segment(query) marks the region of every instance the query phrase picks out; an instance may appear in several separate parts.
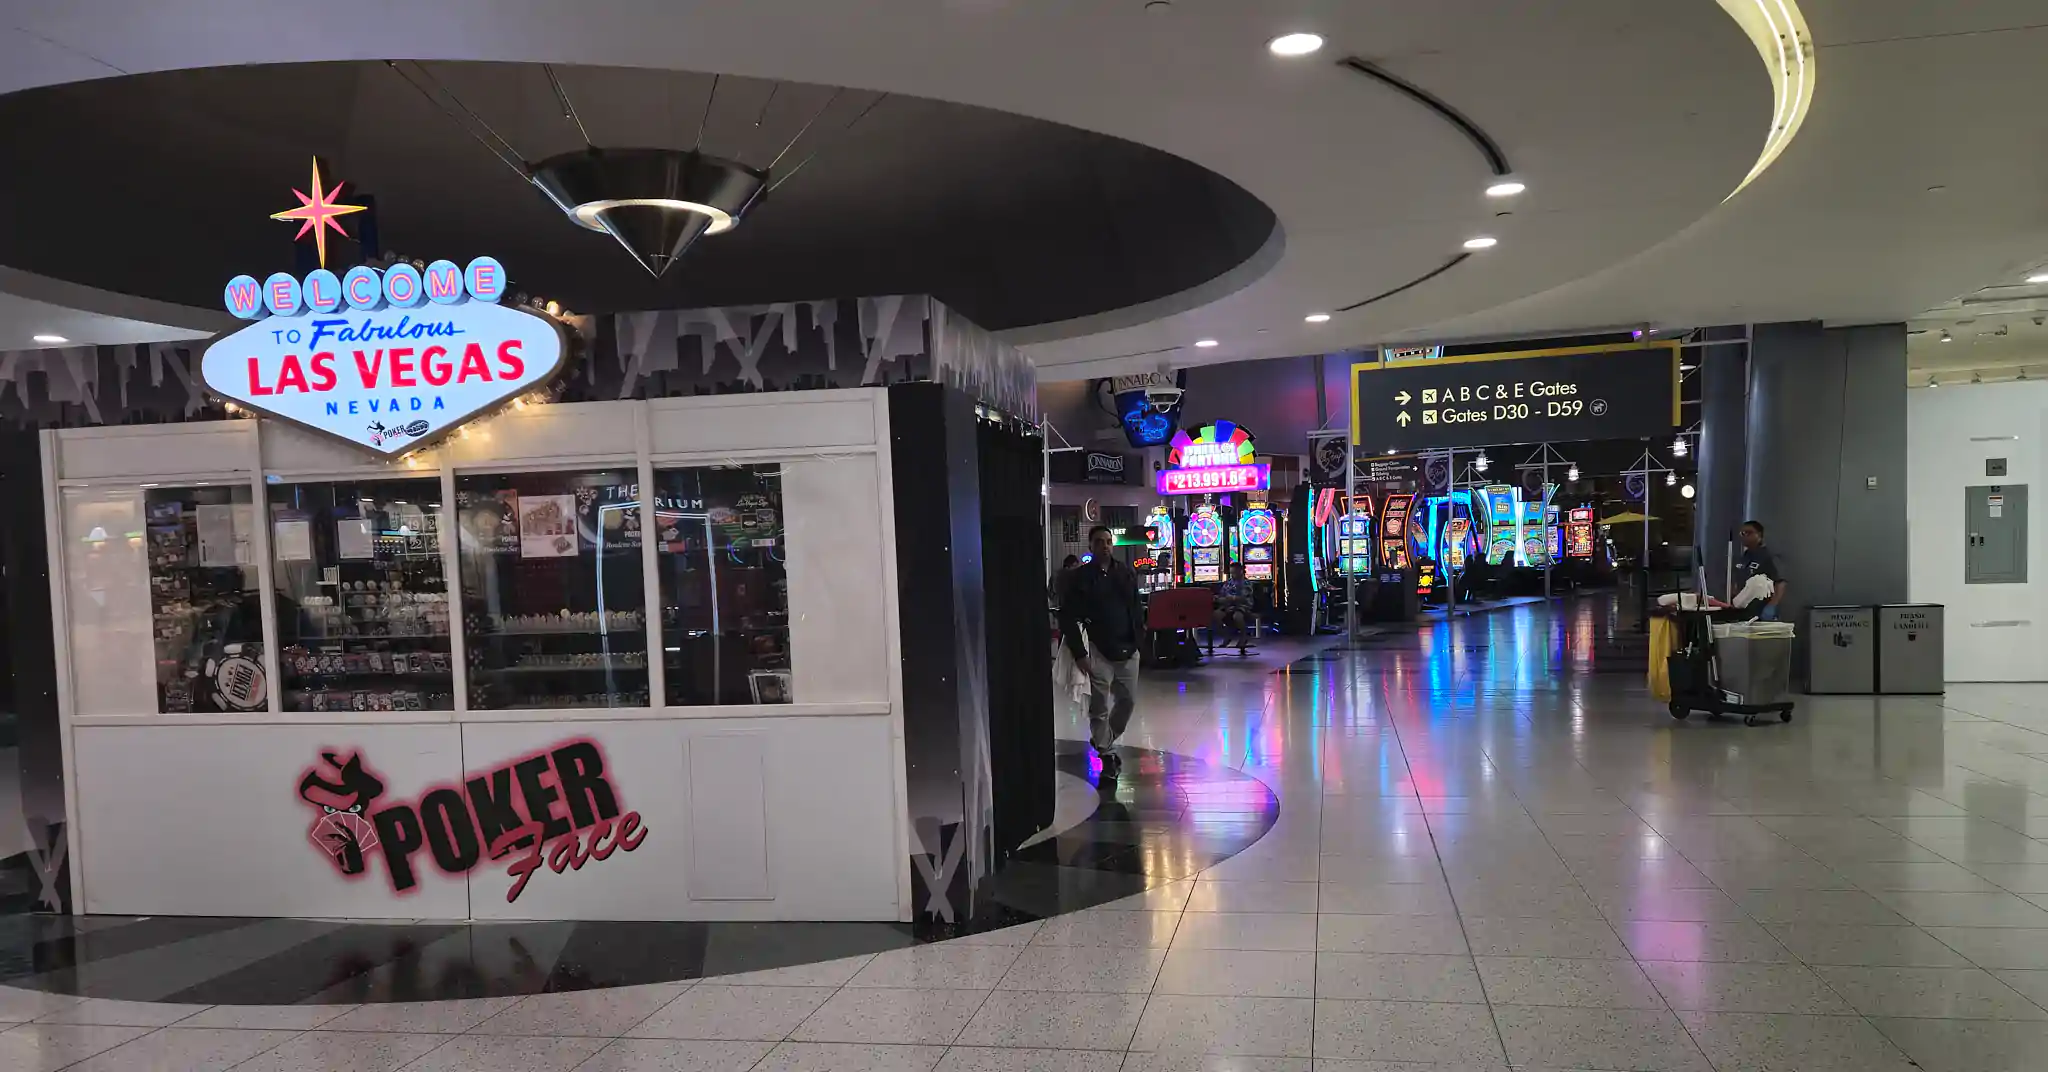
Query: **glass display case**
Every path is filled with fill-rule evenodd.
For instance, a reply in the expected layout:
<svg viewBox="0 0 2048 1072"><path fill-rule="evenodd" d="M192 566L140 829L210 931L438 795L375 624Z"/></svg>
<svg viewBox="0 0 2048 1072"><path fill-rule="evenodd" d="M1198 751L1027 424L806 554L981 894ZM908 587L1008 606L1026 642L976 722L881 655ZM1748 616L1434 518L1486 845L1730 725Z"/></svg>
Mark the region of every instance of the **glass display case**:
<svg viewBox="0 0 2048 1072"><path fill-rule="evenodd" d="M258 571L253 550L254 512L248 486L226 484L143 488L143 545L147 563L158 711L171 714L268 711L268 689L262 650L262 609L257 597ZM118 535L94 530L85 534L86 541Z"/></svg>
<svg viewBox="0 0 2048 1072"><path fill-rule="evenodd" d="M656 469L655 498L666 703L675 706L792 703L789 605L780 469L776 464Z"/></svg>
<svg viewBox="0 0 2048 1072"><path fill-rule="evenodd" d="M438 478L271 485L268 492L283 709L298 712L453 710L454 704L448 593L442 555L443 506Z"/></svg>
<svg viewBox="0 0 2048 1072"><path fill-rule="evenodd" d="M623 467L603 470L459 475L456 480L463 626L468 676L468 707L473 710L642 707L650 702L639 498L635 471Z"/></svg>

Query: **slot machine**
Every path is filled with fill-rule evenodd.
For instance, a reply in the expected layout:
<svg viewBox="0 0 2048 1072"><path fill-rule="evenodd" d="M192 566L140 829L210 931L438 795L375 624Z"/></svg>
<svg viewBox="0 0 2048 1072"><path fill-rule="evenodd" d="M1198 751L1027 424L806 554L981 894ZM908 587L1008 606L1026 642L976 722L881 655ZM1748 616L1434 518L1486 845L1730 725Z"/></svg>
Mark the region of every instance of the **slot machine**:
<svg viewBox="0 0 2048 1072"><path fill-rule="evenodd" d="M1595 553L1594 509L1581 507L1570 510L1565 528L1566 554L1572 558L1592 559Z"/></svg>
<svg viewBox="0 0 2048 1072"><path fill-rule="evenodd" d="M1508 485L1491 485L1482 489L1475 497L1475 503L1483 504L1486 524L1485 542L1487 561L1492 566L1512 562L1519 554L1521 517L1519 488Z"/></svg>
<svg viewBox="0 0 2048 1072"><path fill-rule="evenodd" d="M1195 507L1188 517L1183 543L1185 549L1186 565L1183 575L1193 584L1218 583L1223 579L1226 549L1226 531L1220 511L1214 503L1205 503Z"/></svg>
<svg viewBox="0 0 2048 1072"><path fill-rule="evenodd" d="M1404 493L1387 496L1382 518L1379 546L1381 567L1392 570L1406 569L1410 564L1409 535L1410 511L1416 496ZM1369 570L1371 563L1365 564Z"/></svg>
<svg viewBox="0 0 2048 1072"><path fill-rule="evenodd" d="M1471 520L1467 517L1453 516L1447 524L1443 550L1443 563L1446 569L1459 572L1465 568L1468 551L1471 541Z"/></svg>
<svg viewBox="0 0 2048 1072"><path fill-rule="evenodd" d="M1141 589L1148 592L1173 586L1176 574L1176 528L1172 515L1165 506L1156 506L1145 519L1146 555L1139 561L1150 563L1139 571Z"/></svg>
<svg viewBox="0 0 2048 1072"><path fill-rule="evenodd" d="M1520 513L1520 565L1533 568L1545 568L1555 561L1552 550L1554 540L1555 510L1549 505L1558 488L1557 484L1543 484L1541 490L1541 499L1520 501L1518 509Z"/></svg>
<svg viewBox="0 0 2048 1072"><path fill-rule="evenodd" d="M1521 519L1518 533L1520 541L1517 558L1518 564L1528 567L1542 569L1548 561L1542 506L1539 502L1524 501L1518 504Z"/></svg>
<svg viewBox="0 0 2048 1072"><path fill-rule="evenodd" d="M1372 537L1373 520L1369 514L1355 512L1341 516L1336 523L1337 545L1336 567L1338 575L1353 574L1370 574L1372 567Z"/></svg>
<svg viewBox="0 0 2048 1072"><path fill-rule="evenodd" d="M1275 579L1277 544L1279 529L1277 516L1265 503L1255 502L1239 516L1237 526L1239 554L1244 567L1244 575L1247 580L1271 582Z"/></svg>

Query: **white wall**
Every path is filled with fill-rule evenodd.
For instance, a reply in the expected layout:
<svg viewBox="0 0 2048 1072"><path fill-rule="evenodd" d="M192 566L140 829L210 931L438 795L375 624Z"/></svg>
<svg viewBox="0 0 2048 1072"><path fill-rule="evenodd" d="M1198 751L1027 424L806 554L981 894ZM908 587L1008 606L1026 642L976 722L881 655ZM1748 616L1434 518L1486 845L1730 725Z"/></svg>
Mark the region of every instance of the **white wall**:
<svg viewBox="0 0 2048 1072"><path fill-rule="evenodd" d="M1912 601L1946 605L1946 673L1950 681L2048 681L2048 661L2040 657L2048 637L2048 556L2044 556L2048 519L2043 517L2043 478L2048 475L2048 381L1915 388L1908 393L1908 478L1909 578ZM2028 584L1964 584L1964 487L1992 484L2029 485ZM1985 460L2002 457L2009 461L2006 477L1985 477Z"/></svg>

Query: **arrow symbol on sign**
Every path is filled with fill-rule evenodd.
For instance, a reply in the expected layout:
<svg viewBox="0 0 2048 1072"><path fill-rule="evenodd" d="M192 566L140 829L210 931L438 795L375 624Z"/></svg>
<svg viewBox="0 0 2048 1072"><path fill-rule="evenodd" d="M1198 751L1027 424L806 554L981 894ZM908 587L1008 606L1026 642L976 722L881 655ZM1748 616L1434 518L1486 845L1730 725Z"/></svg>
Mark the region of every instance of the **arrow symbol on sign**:
<svg viewBox="0 0 2048 1072"><path fill-rule="evenodd" d="M1411 417L1407 412L1403 411L1398 414L1396 419L1398 424L1404 428L1410 423Z"/></svg>
<svg viewBox="0 0 2048 1072"><path fill-rule="evenodd" d="M1410 402L1412 397L1409 392L1403 390L1395 396L1395 401L1399 404L1404 406Z"/></svg>

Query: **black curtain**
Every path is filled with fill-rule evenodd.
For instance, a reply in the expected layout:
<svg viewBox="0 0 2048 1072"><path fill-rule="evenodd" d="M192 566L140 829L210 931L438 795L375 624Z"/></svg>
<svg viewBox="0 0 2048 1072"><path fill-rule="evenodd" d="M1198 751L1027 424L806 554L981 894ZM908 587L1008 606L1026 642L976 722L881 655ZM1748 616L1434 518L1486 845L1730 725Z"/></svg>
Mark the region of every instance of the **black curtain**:
<svg viewBox="0 0 2048 1072"><path fill-rule="evenodd" d="M70 910L68 872L53 848L65 838L62 743L56 692L55 642L43 502L44 493L38 433L31 431L0 432L0 499L12 507L0 516L0 757L10 749L19 769L0 779L0 792L20 793L20 800L6 803L25 817L36 849L0 859L0 914L31 911L63 912Z"/></svg>
<svg viewBox="0 0 2048 1072"><path fill-rule="evenodd" d="M1047 606L1043 516L1044 442L1036 428L1011 421L982 420L978 431L984 588L986 598L994 841L998 859L1008 856L1021 842L1053 822L1056 795L1050 630Z"/></svg>

